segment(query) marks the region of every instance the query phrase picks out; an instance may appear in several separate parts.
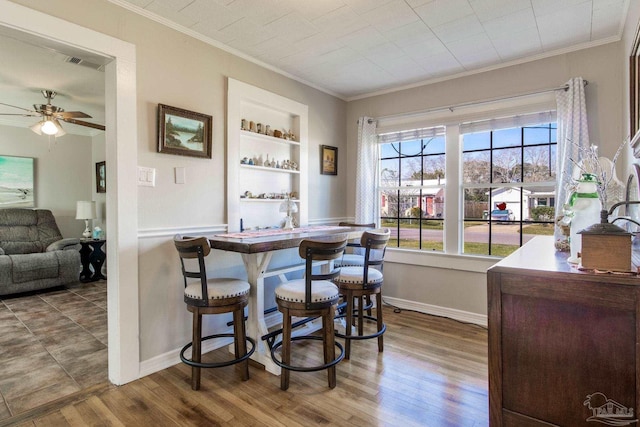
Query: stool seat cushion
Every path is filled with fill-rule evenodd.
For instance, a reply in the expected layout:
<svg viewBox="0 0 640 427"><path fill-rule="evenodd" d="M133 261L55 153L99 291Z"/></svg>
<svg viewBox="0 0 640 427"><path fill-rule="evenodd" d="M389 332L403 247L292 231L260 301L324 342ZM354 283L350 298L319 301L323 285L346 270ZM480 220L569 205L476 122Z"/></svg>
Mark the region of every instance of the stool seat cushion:
<svg viewBox="0 0 640 427"><path fill-rule="evenodd" d="M336 282L342 283L353 284L362 284L363 280L364 269L361 267L352 266L350 267L342 267L340 270L340 274L336 280ZM367 284L377 284L383 282L383 274L378 270L374 268L368 268L368 278Z"/></svg>
<svg viewBox="0 0 640 427"><path fill-rule="evenodd" d="M305 279L299 279L283 283L275 289L276 298L291 302L305 302ZM331 282L326 280L312 281L312 287L311 302L326 302L338 298L339 294L337 286Z"/></svg>
<svg viewBox="0 0 640 427"><path fill-rule="evenodd" d="M343 256L335 261L335 265L343 267L352 266L364 266L364 256L356 254L344 254Z"/></svg>
<svg viewBox="0 0 640 427"><path fill-rule="evenodd" d="M207 290L209 299L218 299L231 298L245 295L249 293L250 285L248 282L236 279L228 278L211 278L207 280ZM188 284L183 294L187 297L195 299L202 299L202 287L200 281Z"/></svg>

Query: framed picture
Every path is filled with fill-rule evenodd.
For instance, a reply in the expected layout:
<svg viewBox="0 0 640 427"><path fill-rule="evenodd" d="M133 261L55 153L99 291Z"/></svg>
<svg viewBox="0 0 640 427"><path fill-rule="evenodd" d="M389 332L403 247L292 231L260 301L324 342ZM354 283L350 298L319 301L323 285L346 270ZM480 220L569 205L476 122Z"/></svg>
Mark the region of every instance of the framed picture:
<svg viewBox="0 0 640 427"><path fill-rule="evenodd" d="M198 113L162 104L158 104L158 123L159 127L158 134L159 138L158 143L158 152L163 153L197 157L212 158L212 116Z"/></svg>
<svg viewBox="0 0 640 427"><path fill-rule="evenodd" d="M328 175L337 175L338 160L337 147L334 147L325 145L321 145L321 159L320 157L321 165L320 163L321 174Z"/></svg>
<svg viewBox="0 0 640 427"><path fill-rule="evenodd" d="M106 161L96 162L96 193L106 193Z"/></svg>
<svg viewBox="0 0 640 427"><path fill-rule="evenodd" d="M640 69L640 23L636 30L634 41L630 55L629 62L629 74L630 104L629 108L630 114L630 131L629 136L631 139L631 143L635 157L640 157Z"/></svg>
<svg viewBox="0 0 640 427"><path fill-rule="evenodd" d="M34 207L34 169L35 159L27 157L4 156L0 156L0 208L17 207Z"/></svg>

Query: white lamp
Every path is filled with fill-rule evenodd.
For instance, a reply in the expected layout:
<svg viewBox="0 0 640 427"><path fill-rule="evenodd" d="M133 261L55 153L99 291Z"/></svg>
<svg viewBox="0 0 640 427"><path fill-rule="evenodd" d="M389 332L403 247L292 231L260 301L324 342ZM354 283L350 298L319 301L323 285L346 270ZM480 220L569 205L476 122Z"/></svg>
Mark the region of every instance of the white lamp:
<svg viewBox="0 0 640 427"><path fill-rule="evenodd" d="M82 235L86 238L91 237L91 232L89 226L89 219L96 219L96 206L95 201L77 201L76 219L81 219L85 220L85 229Z"/></svg>
<svg viewBox="0 0 640 427"><path fill-rule="evenodd" d="M288 198L283 202L281 204L279 210L282 213L286 213L285 222L283 229L288 230L293 230L294 228L293 222L293 218L292 214L298 212L298 207L296 203Z"/></svg>

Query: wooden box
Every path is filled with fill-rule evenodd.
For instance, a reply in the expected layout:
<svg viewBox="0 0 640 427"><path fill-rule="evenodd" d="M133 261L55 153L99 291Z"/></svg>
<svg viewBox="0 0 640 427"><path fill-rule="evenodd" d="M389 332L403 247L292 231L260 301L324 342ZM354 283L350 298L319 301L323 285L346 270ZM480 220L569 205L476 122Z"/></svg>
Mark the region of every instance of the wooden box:
<svg viewBox="0 0 640 427"><path fill-rule="evenodd" d="M590 269L618 271L630 271L632 262L631 247L631 235L628 233L604 234L596 234L582 233L582 240L581 263L583 268Z"/></svg>

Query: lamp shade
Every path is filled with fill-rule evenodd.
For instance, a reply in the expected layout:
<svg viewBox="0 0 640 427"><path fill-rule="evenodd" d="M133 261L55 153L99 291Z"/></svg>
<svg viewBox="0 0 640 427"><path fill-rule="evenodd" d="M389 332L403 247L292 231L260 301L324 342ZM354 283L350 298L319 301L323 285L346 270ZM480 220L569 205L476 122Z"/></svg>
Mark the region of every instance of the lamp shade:
<svg viewBox="0 0 640 427"><path fill-rule="evenodd" d="M298 212L298 208L297 204L293 201L289 199L288 199L283 202L280 205L279 211L283 213L287 213L289 215L290 213L294 213Z"/></svg>
<svg viewBox="0 0 640 427"><path fill-rule="evenodd" d="M96 206L95 201L77 201L76 219L96 219Z"/></svg>

